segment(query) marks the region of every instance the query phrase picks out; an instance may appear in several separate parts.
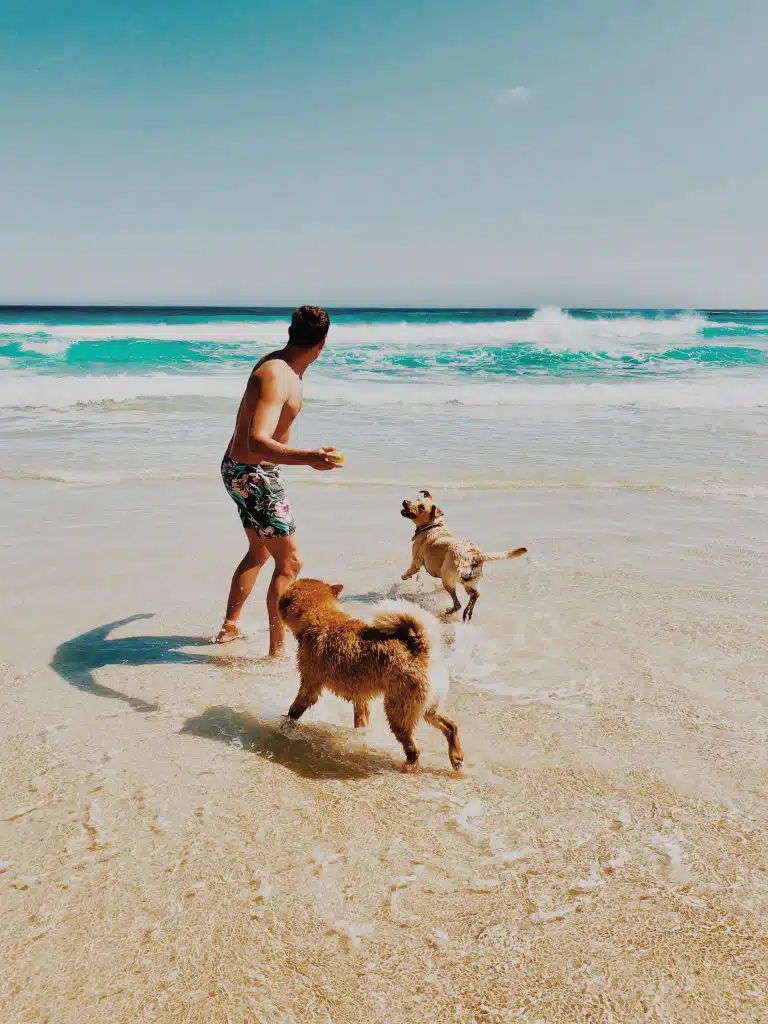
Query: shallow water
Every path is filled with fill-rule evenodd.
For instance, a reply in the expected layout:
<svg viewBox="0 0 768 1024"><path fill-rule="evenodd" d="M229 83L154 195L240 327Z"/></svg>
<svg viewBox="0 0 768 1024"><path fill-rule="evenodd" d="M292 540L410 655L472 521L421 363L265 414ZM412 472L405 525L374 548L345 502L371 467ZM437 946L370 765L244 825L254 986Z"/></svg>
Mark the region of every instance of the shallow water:
<svg viewBox="0 0 768 1024"><path fill-rule="evenodd" d="M81 407L7 409L3 421L1 560L5 668L0 719L0 892L5 963L0 989L4 1020L372 1022L761 1021L765 1011L764 971L768 661L765 406L745 400L762 381L752 369L733 408L719 400L720 385L695 374L664 393L658 380L600 382L600 401L585 380L553 383L559 397L494 406L410 405L309 400L302 416L299 443L337 443L348 455L343 472L288 472L307 572L345 585L347 608L369 612L381 597L405 596L440 614L449 602L433 581L400 584L409 553L409 526L398 516L399 501L417 485L433 487L453 528L492 549L528 545L529 558L488 567L473 624L443 623L452 682L447 706L460 725L467 767L460 777L451 772L442 737L424 725L419 732L424 770L412 778L397 771L402 756L378 707L365 734L354 733L350 707L328 695L291 731L280 720L297 689L294 666L267 663L262 581L245 617L253 641L219 649L209 645L242 542L236 514L216 475L231 422L237 377L227 381L233 399L188 396ZM622 405L615 389L626 385L641 397Z"/></svg>

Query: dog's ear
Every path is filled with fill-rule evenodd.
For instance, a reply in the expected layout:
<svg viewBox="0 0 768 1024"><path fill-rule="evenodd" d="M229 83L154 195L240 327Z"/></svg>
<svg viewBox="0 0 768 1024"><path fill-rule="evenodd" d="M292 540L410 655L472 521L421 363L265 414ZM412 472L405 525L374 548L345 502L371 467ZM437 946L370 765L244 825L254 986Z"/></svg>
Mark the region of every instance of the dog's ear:
<svg viewBox="0 0 768 1024"><path fill-rule="evenodd" d="M334 584L330 588L335 597L339 597L343 590L343 585L339 584Z"/></svg>
<svg viewBox="0 0 768 1024"><path fill-rule="evenodd" d="M433 500L432 495L428 490L424 489L423 489L419 491L420 496L422 496L428 500Z"/></svg>
<svg viewBox="0 0 768 1024"><path fill-rule="evenodd" d="M434 505L430 511L430 521L434 521L436 518L444 515L443 511L436 505Z"/></svg>

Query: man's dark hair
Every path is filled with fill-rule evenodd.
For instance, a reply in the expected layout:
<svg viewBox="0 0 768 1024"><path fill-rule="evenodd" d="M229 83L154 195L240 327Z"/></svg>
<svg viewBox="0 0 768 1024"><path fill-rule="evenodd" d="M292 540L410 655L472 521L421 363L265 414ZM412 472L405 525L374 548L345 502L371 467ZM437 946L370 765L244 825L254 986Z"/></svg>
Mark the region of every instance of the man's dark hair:
<svg viewBox="0 0 768 1024"><path fill-rule="evenodd" d="M327 313L323 308L312 306L302 306L293 313L288 334L290 344L303 348L311 348L324 341L329 329L330 321Z"/></svg>

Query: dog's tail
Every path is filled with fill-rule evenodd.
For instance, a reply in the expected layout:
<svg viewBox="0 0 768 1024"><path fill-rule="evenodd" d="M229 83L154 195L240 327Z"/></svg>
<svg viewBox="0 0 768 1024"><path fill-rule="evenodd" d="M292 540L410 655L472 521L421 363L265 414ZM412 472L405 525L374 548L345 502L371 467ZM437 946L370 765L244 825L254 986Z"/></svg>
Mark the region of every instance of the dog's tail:
<svg viewBox="0 0 768 1024"><path fill-rule="evenodd" d="M440 628L434 616L410 602L404 601L385 601L376 606L371 626L382 638L392 638L401 641L413 656L429 657L431 652L440 650L441 644Z"/></svg>
<svg viewBox="0 0 768 1024"><path fill-rule="evenodd" d="M512 551L504 552L486 552L478 551L471 556L471 560L465 566L461 572L460 577L464 585L471 588L476 587L482 575L482 570L485 563L511 559L519 557L527 553L527 548L521 547Z"/></svg>
<svg viewBox="0 0 768 1024"><path fill-rule="evenodd" d="M525 547L520 547L511 551L503 552L482 552L481 557L482 563L506 560L517 558L526 554L528 549Z"/></svg>
<svg viewBox="0 0 768 1024"><path fill-rule="evenodd" d="M429 690L426 696L426 707L436 709L449 688L449 674L443 652L443 639L439 623L433 614L407 601L386 601L378 604L375 609L371 627L380 637L399 639L411 654L423 664L428 676Z"/></svg>

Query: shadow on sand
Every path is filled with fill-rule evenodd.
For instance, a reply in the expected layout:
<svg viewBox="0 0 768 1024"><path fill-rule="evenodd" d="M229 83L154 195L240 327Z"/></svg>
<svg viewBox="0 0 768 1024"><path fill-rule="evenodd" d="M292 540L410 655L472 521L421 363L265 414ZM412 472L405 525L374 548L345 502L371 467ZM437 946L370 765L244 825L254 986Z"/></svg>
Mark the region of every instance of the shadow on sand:
<svg viewBox="0 0 768 1024"><path fill-rule="evenodd" d="M171 635L165 636L139 636L109 639L109 634L115 629L140 620L152 618L153 614L137 614L99 626L66 641L57 647L51 662L51 668L69 684L84 692L121 701L141 712L151 712L158 709L158 705L97 683L92 671L111 665L137 666L176 663L195 664L209 661L209 656L183 652L182 647L207 645L209 641L199 637Z"/></svg>
<svg viewBox="0 0 768 1024"><path fill-rule="evenodd" d="M238 740L253 752L291 770L298 776L309 779L332 779L347 780L362 779L396 770L402 765L402 759L395 751L391 754L361 745L351 729L318 723L293 725L284 721L266 720L227 706L214 706L205 710L201 715L188 719L181 731L228 744ZM425 767L420 770L431 775L455 777L453 770Z"/></svg>
<svg viewBox="0 0 768 1024"><path fill-rule="evenodd" d="M396 757L364 747L350 745L350 730L334 726L315 724L292 725L283 721L265 720L227 706L214 706L185 722L182 732L229 744L238 740L248 749L308 779L361 779L383 772L391 772L397 765Z"/></svg>

